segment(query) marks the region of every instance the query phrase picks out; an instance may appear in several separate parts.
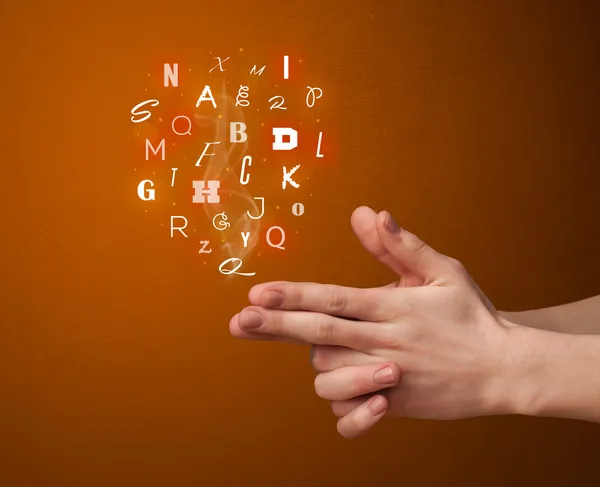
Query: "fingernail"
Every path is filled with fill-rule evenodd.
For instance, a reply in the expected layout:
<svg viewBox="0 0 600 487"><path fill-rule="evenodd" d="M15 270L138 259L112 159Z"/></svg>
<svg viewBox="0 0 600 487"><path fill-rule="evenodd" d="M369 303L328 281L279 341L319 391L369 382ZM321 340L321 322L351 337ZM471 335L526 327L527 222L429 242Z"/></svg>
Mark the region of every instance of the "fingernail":
<svg viewBox="0 0 600 487"><path fill-rule="evenodd" d="M383 413L386 409L386 402L383 397L379 396L375 396L368 402L368 407L370 411L373 416L377 416Z"/></svg>
<svg viewBox="0 0 600 487"><path fill-rule="evenodd" d="M391 384L395 383L396 379L394 372L390 366L387 366L383 368L376 371L374 375L374 379L377 383L384 384Z"/></svg>
<svg viewBox="0 0 600 487"><path fill-rule="evenodd" d="M284 295L282 292L274 290L265 290L261 295L261 302L263 306L268 307L280 307L284 302Z"/></svg>
<svg viewBox="0 0 600 487"><path fill-rule="evenodd" d="M245 329L257 329L263 324L264 320L262 314L256 311L252 310L245 310L240 314L239 321L240 326Z"/></svg>
<svg viewBox="0 0 600 487"><path fill-rule="evenodd" d="M391 233L396 233L400 230L398 226L394 220L389 212L386 212L385 222L385 226L387 230Z"/></svg>

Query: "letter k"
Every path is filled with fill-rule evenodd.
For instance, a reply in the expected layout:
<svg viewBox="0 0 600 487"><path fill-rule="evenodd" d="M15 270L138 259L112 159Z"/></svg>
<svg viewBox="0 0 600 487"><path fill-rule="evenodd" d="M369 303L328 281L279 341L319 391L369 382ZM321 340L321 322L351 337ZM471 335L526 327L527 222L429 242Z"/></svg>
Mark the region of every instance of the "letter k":
<svg viewBox="0 0 600 487"><path fill-rule="evenodd" d="M286 183L288 183L295 188L299 188L299 184L294 181L291 177L296 171L300 166L301 165L297 165L288 173L286 168L287 167L283 166L283 176L282 189L286 189Z"/></svg>

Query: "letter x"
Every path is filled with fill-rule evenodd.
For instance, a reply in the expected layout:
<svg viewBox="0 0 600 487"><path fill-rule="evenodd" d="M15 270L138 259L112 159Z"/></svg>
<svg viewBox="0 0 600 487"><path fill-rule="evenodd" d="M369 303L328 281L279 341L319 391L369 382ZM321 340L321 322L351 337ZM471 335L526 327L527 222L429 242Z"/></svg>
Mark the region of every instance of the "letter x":
<svg viewBox="0 0 600 487"><path fill-rule="evenodd" d="M209 73L211 72L218 67L220 67L219 68L221 72L225 71L223 68L223 63L229 59L231 58L229 57L223 60L222 61L220 57L216 57L214 58L218 60L218 64L213 67L209 72Z"/></svg>

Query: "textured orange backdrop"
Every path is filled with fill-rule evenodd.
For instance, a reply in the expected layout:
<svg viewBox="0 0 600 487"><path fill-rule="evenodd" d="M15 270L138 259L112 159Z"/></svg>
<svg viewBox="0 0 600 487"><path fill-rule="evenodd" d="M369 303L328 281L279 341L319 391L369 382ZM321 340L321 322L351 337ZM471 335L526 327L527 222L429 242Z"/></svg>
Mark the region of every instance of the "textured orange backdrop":
<svg viewBox="0 0 600 487"><path fill-rule="evenodd" d="M358 204L391 211L399 222L438 249L462 260L495 304L501 309L522 309L557 304L600 293L599 218L600 9L597 2L578 0L480 1L474 0L325 2L320 0L245 2L154 1L57 2L4 0L0 5L2 244L0 275L0 485L5 486L338 486L392 485L423 486L599 485L600 426L552 419L490 418L454 422L388 421L365 439L350 441L339 438L329 406L314 395L307 349L283 345L235 341L228 333L228 318L244 305L250 284L271 279L308 280L360 286L380 285L393 277L360 248L349 228L349 215ZM242 47L247 60L274 58L286 51L302 57L309 83L328 87L323 119L340 136L332 149L336 160L305 165L311 176L301 189L307 212L301 219L289 216L290 195L282 202L280 218L291 231L284 256L268 250L250 260L255 278L226 279L217 272L215 257L204 265L194 246L169 239L159 213L147 211L136 196L134 169L144 164L129 116L133 105L143 100L149 74L160 76L162 62L180 62L182 68L208 69L212 55L240 55Z"/></svg>

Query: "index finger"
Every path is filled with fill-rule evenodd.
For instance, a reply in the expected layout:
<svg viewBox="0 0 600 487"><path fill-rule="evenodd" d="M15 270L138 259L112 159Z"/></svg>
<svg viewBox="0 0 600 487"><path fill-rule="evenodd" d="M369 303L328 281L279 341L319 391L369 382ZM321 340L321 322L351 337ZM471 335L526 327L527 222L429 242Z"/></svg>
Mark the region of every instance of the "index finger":
<svg viewBox="0 0 600 487"><path fill-rule="evenodd" d="M386 290L379 288L362 289L328 284L288 282L283 282L261 287L250 292L252 303L266 308L299 311L308 311L364 321L383 321L390 316L391 312L385 308L386 300L382 299Z"/></svg>

